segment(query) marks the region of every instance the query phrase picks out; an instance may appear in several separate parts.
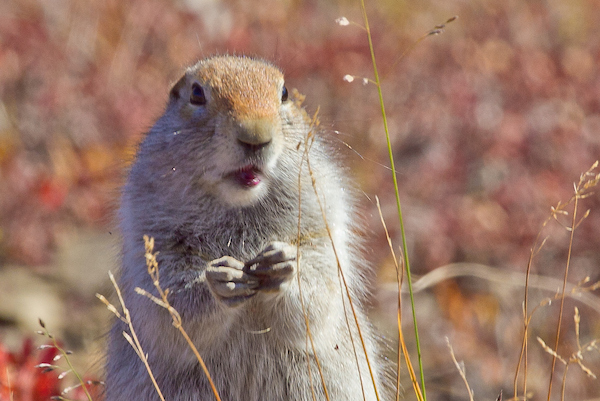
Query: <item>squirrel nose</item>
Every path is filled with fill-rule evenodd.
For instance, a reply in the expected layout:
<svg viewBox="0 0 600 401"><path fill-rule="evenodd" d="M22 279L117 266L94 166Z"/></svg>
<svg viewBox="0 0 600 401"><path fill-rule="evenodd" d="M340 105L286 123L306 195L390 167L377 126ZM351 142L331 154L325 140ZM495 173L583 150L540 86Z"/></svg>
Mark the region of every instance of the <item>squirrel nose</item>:
<svg viewBox="0 0 600 401"><path fill-rule="evenodd" d="M238 130L237 137L238 141L246 146L253 148L261 148L269 144L272 140L276 133L272 122L264 119L257 119L240 123L240 129Z"/></svg>

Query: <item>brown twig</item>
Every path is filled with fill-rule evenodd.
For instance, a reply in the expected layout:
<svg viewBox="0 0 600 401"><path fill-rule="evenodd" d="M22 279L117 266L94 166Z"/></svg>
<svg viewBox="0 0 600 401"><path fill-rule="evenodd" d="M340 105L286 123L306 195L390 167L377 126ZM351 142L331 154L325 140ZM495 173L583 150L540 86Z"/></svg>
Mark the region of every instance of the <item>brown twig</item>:
<svg viewBox="0 0 600 401"><path fill-rule="evenodd" d="M465 372L464 364L461 365L457 360L454 353L453 349L447 336L446 338L447 346L448 346L451 356L452 360L456 367L465 385L468 392L470 401L474 401L473 394L473 390L471 389L466 376L466 370Z"/></svg>
<svg viewBox="0 0 600 401"><path fill-rule="evenodd" d="M412 385L420 401L422 398L418 396L421 394L419 385L407 351L407 349L402 332L402 313L401 309L402 303L401 295L402 291L401 290L404 277L404 269L400 267L398 260L395 254L390 236L383 215L378 197L376 195L376 204L381 221L396 270L396 278L398 289L397 312L397 324L399 335L397 369L396 396L396 401L400 401L400 377L401 361L402 355L404 355Z"/></svg>
<svg viewBox="0 0 600 401"><path fill-rule="evenodd" d="M109 271L109 277L115 289L124 314L119 313L117 309L101 294L96 294L96 297L100 299L107 307L107 308L129 327L130 334L124 331L122 333L126 340L132 347L144 365L153 384L161 400L165 401L164 397L157 383L153 373L149 365L147 357L142 348L132 323L130 312L126 306L119 287L117 284L113 274Z"/></svg>
<svg viewBox="0 0 600 401"><path fill-rule="evenodd" d="M565 292L568 280L568 274L571 262L573 242L575 230L586 217L590 214L587 210L579 222L577 216L579 201L589 195L591 188L597 185L600 180L600 174L594 174L593 172L598 166L598 161L596 161L589 170L581 175L578 183L574 185L574 194L571 199L573 203L573 209L570 227L567 228L570 233L569 243L565 268L564 273L563 284L560 297L560 307L556 331L556 335L554 349L555 353L553 356L549 382L547 400L550 401L555 366L557 357L556 358L560 338L565 296Z"/></svg>
<svg viewBox="0 0 600 401"><path fill-rule="evenodd" d="M318 123L318 118L319 108L317 108L310 125L305 144L304 152L300 162L298 178L298 215L297 238L297 252L296 256L298 288L300 301L306 327L306 340L307 344L306 348L307 365L313 401L317 401L311 372L310 359L308 351L308 343L310 343L320 377L325 397L329 401L329 395L320 363L317 354L310 328L310 324L307 310L302 292L302 288L300 276L300 254L301 230L301 226L302 184L302 165L308 158L308 154L309 148L308 139L314 135L314 128Z"/></svg>
<svg viewBox="0 0 600 401"><path fill-rule="evenodd" d="M583 199L591 194L591 189L600 183L600 175L593 172L598 166L598 160L586 172L581 175L578 183L574 185L574 195L565 203L559 202L556 207L551 207L551 212L549 216L543 223L537 235L530 253L526 271L525 282L525 290L523 308L523 327L524 325L522 344L515 373L513 385L514 394L513 399L518 399L518 381L521 365L523 365L523 396L525 399L527 392L527 358L529 325L533 314L545 301L529 312L529 293L531 273L534 258L540 251L543 247L547 239L546 237L539 245L542 231L550 221L555 220L570 232L570 237L565 270L562 285L562 290L555 298L560 300L560 308L556 334L555 347L556 351L559 343L564 303L568 281L568 272L571 260L572 250L574 235L574 231L589 214L589 210L585 212L582 218L577 222L577 213L579 200ZM565 209L573 203L573 214L570 226L565 226L559 222L559 216L568 215L568 213ZM556 352L554 353L552 364L548 393L548 401L550 400L554 372L556 361Z"/></svg>
<svg viewBox="0 0 600 401"><path fill-rule="evenodd" d="M214 395L217 401L221 401L220 397L211 376L205 363L194 344L185 330L182 325L182 321L180 316L176 309L171 306L168 299L168 289L163 290L160 285L158 264L156 258L157 253L153 252L154 248L154 239L144 234L145 251L145 255L148 272L151 277L156 288L161 298L159 298L138 287L135 288L136 293L145 296L160 306L166 309L170 314L172 318L174 327L177 328L184 338L200 364L208 380Z"/></svg>
<svg viewBox="0 0 600 401"><path fill-rule="evenodd" d="M357 330L365 356L365 358L377 400L380 401L380 398L374 372L368 354L366 345L358 319L358 316L353 303L348 284L341 266L339 257L327 218L324 207L318 195L316 184L316 179L310 165L310 158L306 159L308 169L311 179L312 185L316 195L317 201L319 205L326 230L330 239L337 264L338 272L343 284L351 311L356 324ZM310 146L314 140L314 137L306 144L310 149Z"/></svg>

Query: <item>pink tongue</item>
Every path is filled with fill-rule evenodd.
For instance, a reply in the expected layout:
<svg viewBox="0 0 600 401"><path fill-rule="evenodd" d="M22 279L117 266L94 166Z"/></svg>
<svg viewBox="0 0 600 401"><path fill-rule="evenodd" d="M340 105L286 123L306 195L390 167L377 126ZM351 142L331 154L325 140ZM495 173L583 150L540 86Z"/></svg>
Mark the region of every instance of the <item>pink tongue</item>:
<svg viewBox="0 0 600 401"><path fill-rule="evenodd" d="M247 168L249 169L244 169L238 172L236 176L237 179L240 184L247 187L252 187L257 185L261 182L260 178L257 174L256 170L252 168Z"/></svg>

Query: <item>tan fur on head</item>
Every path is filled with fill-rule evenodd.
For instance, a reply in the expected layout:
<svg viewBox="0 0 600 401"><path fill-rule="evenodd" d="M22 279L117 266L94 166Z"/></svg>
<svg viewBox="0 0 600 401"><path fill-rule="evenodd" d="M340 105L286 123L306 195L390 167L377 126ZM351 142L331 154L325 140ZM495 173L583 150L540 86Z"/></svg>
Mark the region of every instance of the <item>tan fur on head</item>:
<svg viewBox="0 0 600 401"><path fill-rule="evenodd" d="M251 63L240 62L241 58L232 56L215 57L200 62L186 71L190 78L194 77L211 88L211 95L214 99L216 107L222 110L228 110L241 120L273 117L278 115L279 108L284 81L283 75L279 69L263 61L255 60Z"/></svg>

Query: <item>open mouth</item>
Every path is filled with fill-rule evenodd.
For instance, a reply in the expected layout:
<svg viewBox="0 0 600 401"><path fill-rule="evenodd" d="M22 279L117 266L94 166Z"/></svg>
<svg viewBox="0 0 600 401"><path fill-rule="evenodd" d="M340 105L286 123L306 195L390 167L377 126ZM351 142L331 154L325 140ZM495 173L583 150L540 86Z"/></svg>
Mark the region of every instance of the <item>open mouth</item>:
<svg viewBox="0 0 600 401"><path fill-rule="evenodd" d="M233 172L228 175L230 177L240 185L247 188L251 188L256 186L260 184L262 180L261 173L260 169L253 165L248 165L238 170Z"/></svg>

